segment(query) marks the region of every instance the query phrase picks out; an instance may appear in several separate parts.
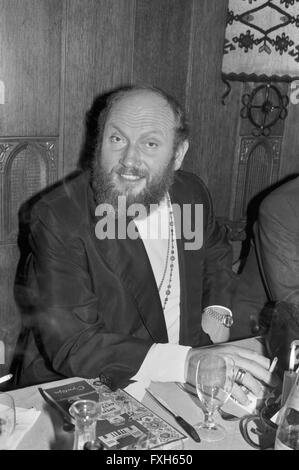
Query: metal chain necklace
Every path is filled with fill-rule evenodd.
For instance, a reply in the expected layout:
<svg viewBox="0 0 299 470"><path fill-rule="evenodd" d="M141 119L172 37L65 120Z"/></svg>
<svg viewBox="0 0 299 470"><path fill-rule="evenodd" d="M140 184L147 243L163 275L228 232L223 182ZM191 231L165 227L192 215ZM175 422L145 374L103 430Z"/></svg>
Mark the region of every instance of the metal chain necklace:
<svg viewBox="0 0 299 470"><path fill-rule="evenodd" d="M167 271L169 259L170 261L170 270L168 284L165 292L165 296L163 304L163 310L165 310L166 305L171 292L171 287L174 265L175 258L174 239L174 221L172 208L170 199L168 194L167 197L167 201L169 220L169 227L168 242L166 258L164 270L162 278L158 288L159 293L161 289L164 282Z"/></svg>

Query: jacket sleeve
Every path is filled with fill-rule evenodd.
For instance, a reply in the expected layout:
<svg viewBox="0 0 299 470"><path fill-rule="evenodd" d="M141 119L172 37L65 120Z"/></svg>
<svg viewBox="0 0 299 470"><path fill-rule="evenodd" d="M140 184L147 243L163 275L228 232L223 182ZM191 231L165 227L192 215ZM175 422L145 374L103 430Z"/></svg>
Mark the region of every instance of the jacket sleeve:
<svg viewBox="0 0 299 470"><path fill-rule="evenodd" d="M278 192L279 193L268 196L261 205L259 215L258 234L258 238L260 245L261 260L268 287L273 300L287 301L294 304L299 305L299 247L298 212L298 202L290 200L282 194Z"/></svg>
<svg viewBox="0 0 299 470"><path fill-rule="evenodd" d="M31 227L31 237L30 241L32 252L31 273L30 277L34 279L38 291L34 293L35 303L35 337L47 365L55 372L64 376L96 377L102 375L108 378L110 383L113 387L124 386L139 369L152 343L142 339L109 331L103 321L103 317L99 309L99 302L93 291L83 242L79 237L62 229L66 224L61 223L49 206L44 203L40 203L34 212Z"/></svg>
<svg viewBox="0 0 299 470"><path fill-rule="evenodd" d="M205 223L204 232L204 248L205 252L203 290L203 308L212 305L222 305L231 308L232 301L232 297L235 287L236 276L232 270L232 248L228 238L225 226L220 226L215 217L211 197L207 189L204 186L205 192L205 196L204 209L205 213L204 218Z"/></svg>

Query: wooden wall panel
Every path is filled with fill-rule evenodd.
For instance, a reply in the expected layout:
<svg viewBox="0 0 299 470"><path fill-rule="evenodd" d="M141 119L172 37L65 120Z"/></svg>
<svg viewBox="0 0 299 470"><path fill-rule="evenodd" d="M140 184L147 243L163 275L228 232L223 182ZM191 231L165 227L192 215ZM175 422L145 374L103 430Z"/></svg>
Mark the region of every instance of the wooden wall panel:
<svg viewBox="0 0 299 470"><path fill-rule="evenodd" d="M76 167L84 134L84 119L86 111L91 105L94 97L99 93L121 84L126 84L131 81L132 69L133 40L135 0L67 0L67 20L65 62L65 85L64 108L61 118L65 126L62 130L64 137L64 173L68 173Z"/></svg>
<svg viewBox="0 0 299 470"><path fill-rule="evenodd" d="M221 100L225 87L221 79L221 71L226 18L227 0L194 0L193 22L194 22L192 46L191 80L187 99L189 104L189 116L191 124L191 146L184 164L186 169L195 173L202 177L210 189L213 198L216 214L225 217L229 216L232 177L235 146L238 124L240 97L240 84L235 83L225 106L222 105Z"/></svg>
<svg viewBox="0 0 299 470"><path fill-rule="evenodd" d="M59 103L61 40L62 0L0 0L0 37L1 51L0 78L5 84L5 104L0 105L0 135L5 136L29 136L58 135Z"/></svg>
<svg viewBox="0 0 299 470"><path fill-rule="evenodd" d="M19 251L16 245L8 245L4 246L0 246L0 329L0 340L4 342L5 350L5 364L0 364L0 374L1 376L8 373L9 368L20 329L20 316L14 298L14 283L16 268L19 258Z"/></svg>
<svg viewBox="0 0 299 470"><path fill-rule="evenodd" d="M0 338L5 344L6 354L5 365L0 365L1 374L8 369L17 337L20 317L14 297L14 284L16 269L20 253L16 243L18 234L18 209L25 200L45 186L57 179L57 146L59 127L61 60L61 45L63 0L0 0L0 78L5 87L4 104L0 104L0 299Z"/></svg>
<svg viewBox="0 0 299 470"><path fill-rule="evenodd" d="M138 0L136 4L134 48L134 57L133 78L136 83L146 83L161 87L173 95L183 104L185 104L185 96L188 77L189 51L192 17L192 0Z"/></svg>

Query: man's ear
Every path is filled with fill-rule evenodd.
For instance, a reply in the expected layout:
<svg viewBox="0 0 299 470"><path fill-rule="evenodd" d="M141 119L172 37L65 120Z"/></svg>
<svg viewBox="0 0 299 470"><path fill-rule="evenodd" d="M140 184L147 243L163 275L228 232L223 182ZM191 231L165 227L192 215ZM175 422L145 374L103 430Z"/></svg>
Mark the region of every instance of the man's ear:
<svg viewBox="0 0 299 470"><path fill-rule="evenodd" d="M186 154L189 147L189 142L188 140L184 140L184 141L180 143L176 151L175 156L175 165L174 167L175 171L178 170L181 166L183 162L185 155Z"/></svg>

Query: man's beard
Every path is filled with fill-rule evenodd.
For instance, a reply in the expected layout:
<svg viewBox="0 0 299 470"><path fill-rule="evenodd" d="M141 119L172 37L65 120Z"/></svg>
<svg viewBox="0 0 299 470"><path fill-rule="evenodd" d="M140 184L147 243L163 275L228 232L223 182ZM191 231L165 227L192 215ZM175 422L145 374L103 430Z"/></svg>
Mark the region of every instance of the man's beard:
<svg viewBox="0 0 299 470"><path fill-rule="evenodd" d="M137 167L133 167L127 168L120 164L115 167L109 173L101 166L101 156L98 152L93 163L91 181L95 200L97 204L109 204L113 207L116 216L120 215L118 212L118 199L120 195L126 198L126 209L133 204L140 204L144 206L149 215L151 205L157 205L163 200L173 183L175 171L174 167L175 163L175 158L174 154L168 165L163 170L162 174L154 176L149 183L149 175ZM121 172L132 175L141 177L145 177L146 183L145 187L138 194L133 194L129 187L130 183L128 183L127 189L122 191L116 187L116 183L113 177Z"/></svg>

